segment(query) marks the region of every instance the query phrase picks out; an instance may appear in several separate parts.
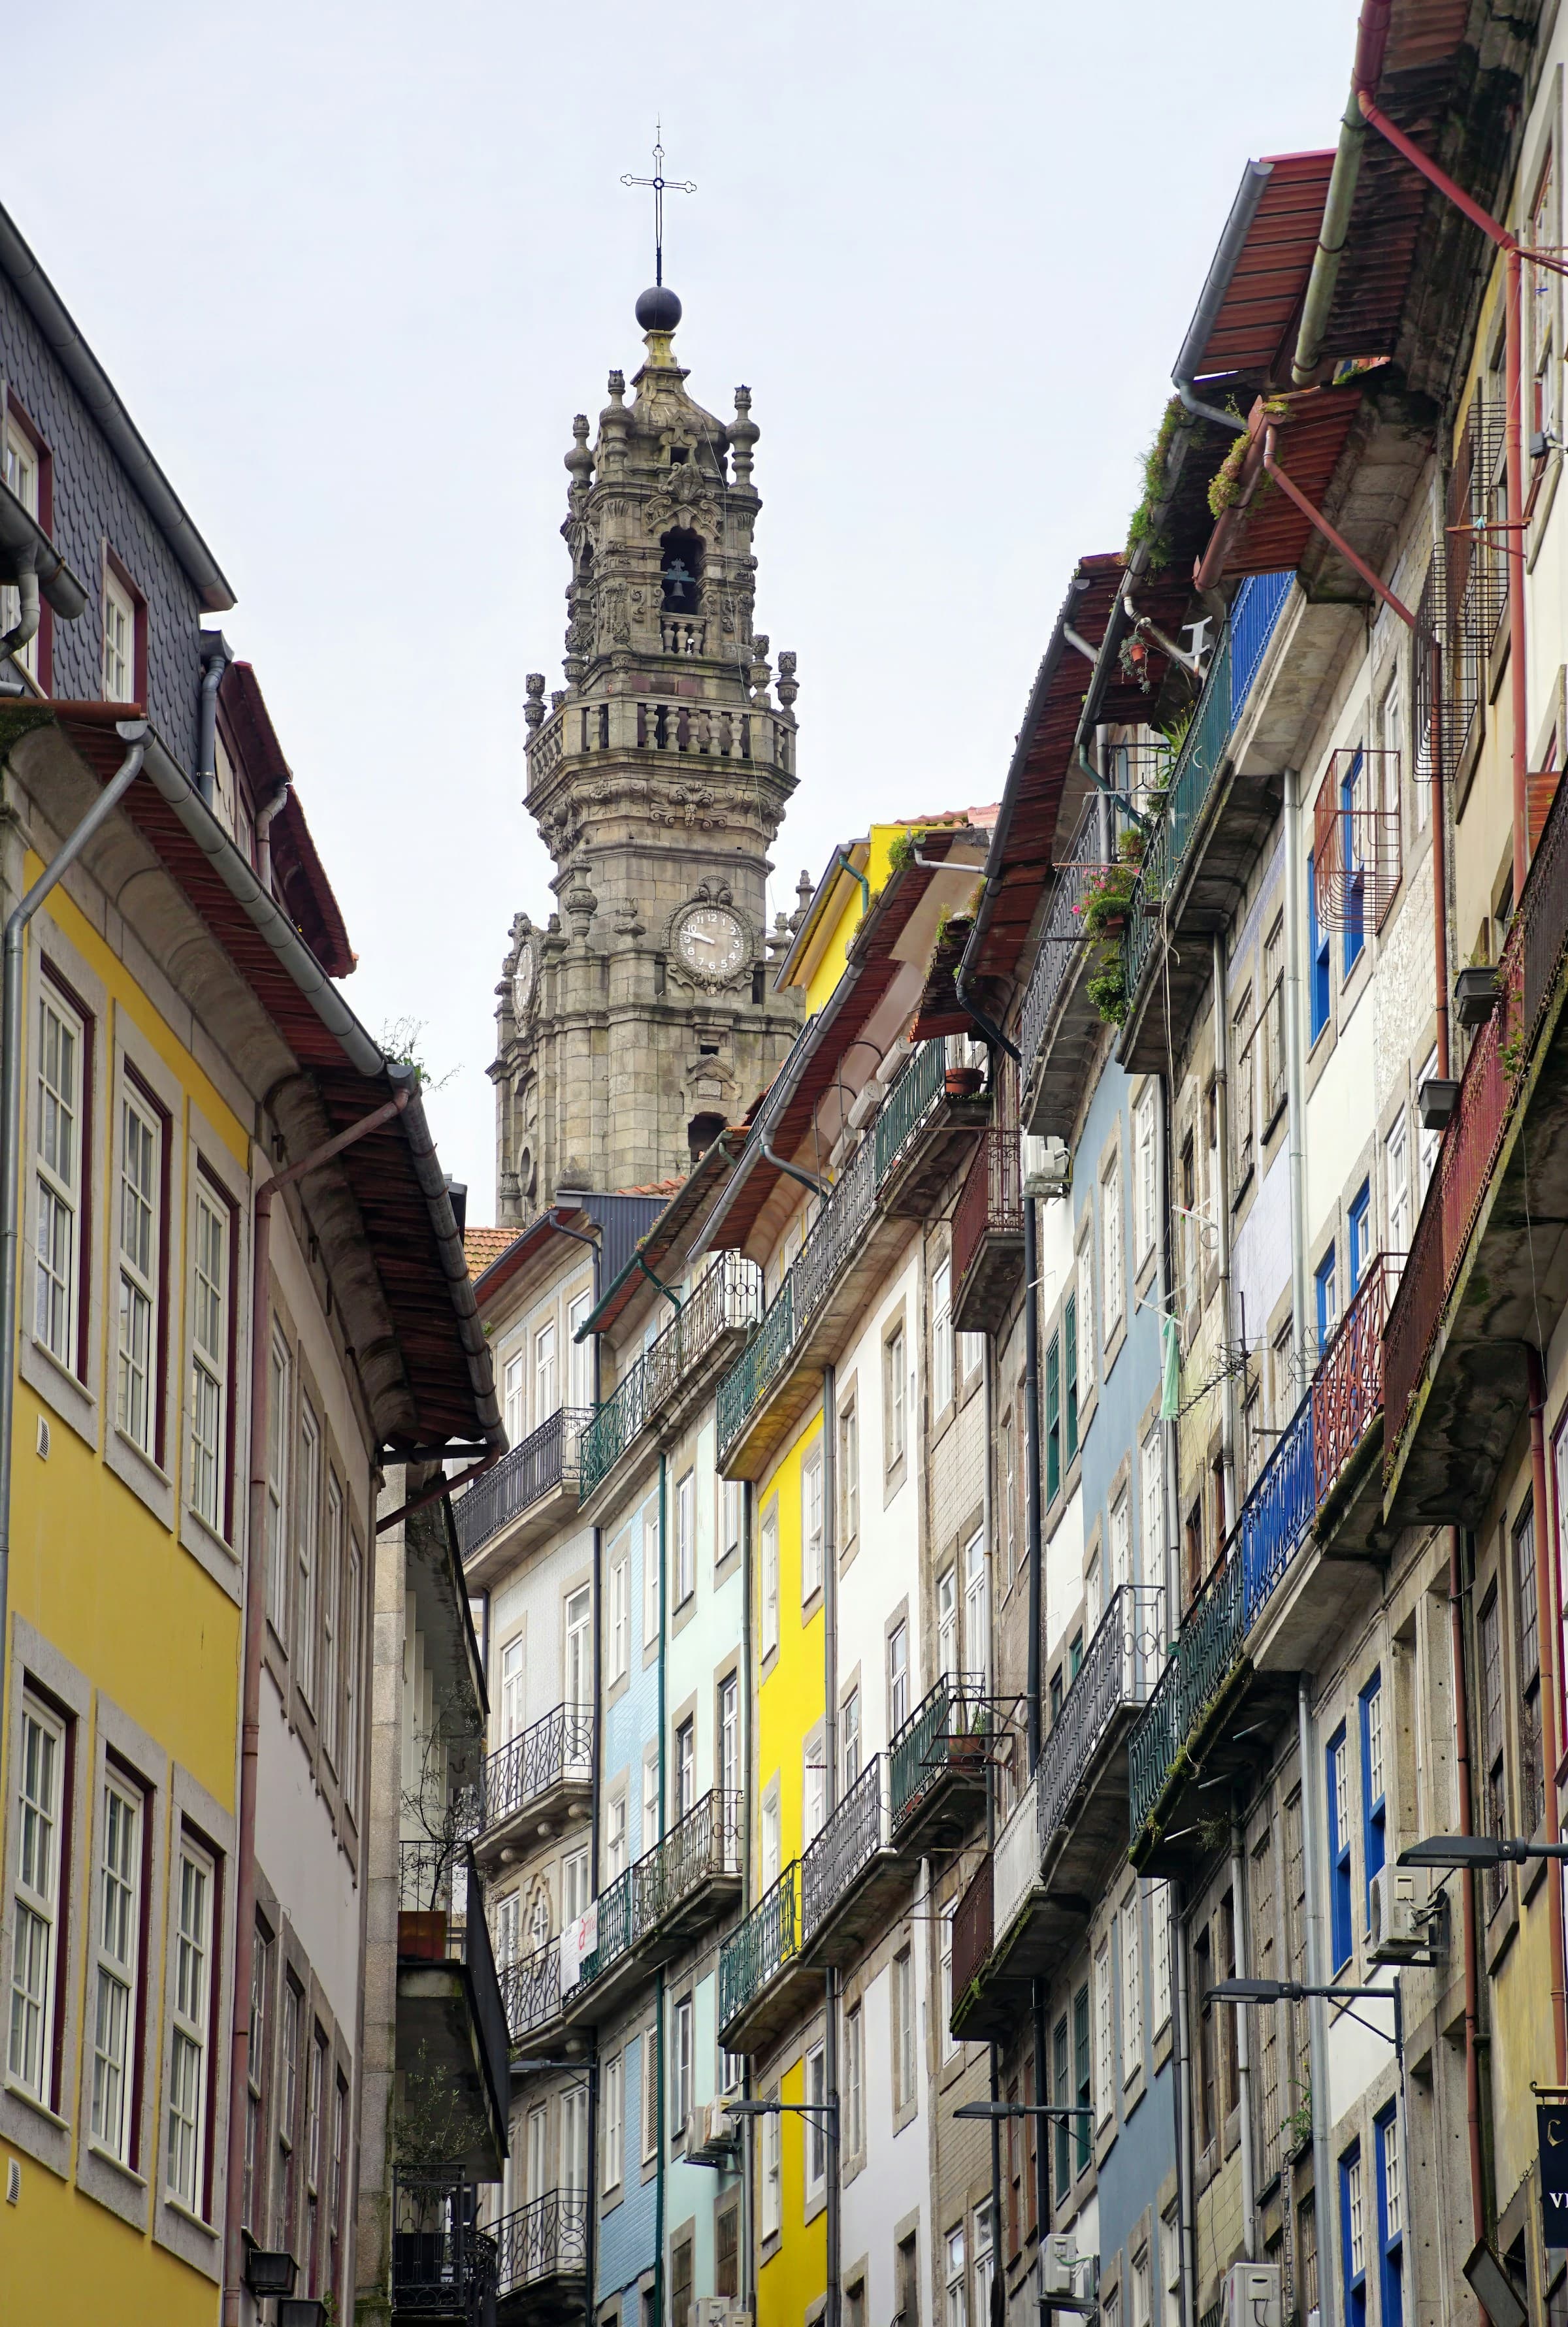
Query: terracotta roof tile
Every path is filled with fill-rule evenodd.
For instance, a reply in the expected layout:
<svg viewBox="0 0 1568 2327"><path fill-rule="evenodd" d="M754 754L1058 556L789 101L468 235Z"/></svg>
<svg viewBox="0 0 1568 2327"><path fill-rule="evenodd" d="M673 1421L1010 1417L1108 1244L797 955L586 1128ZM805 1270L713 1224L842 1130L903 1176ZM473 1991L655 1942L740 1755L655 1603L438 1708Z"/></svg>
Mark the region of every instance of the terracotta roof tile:
<svg viewBox="0 0 1568 2327"><path fill-rule="evenodd" d="M479 1277L515 1240L519 1230L509 1227L469 1227L464 1229L464 1250L471 1279Z"/></svg>
<svg viewBox="0 0 1568 2327"><path fill-rule="evenodd" d="M651 1196L675 1193L686 1184L683 1177L675 1177L662 1180L657 1182L621 1189L611 1192L619 1195L639 1196Z"/></svg>

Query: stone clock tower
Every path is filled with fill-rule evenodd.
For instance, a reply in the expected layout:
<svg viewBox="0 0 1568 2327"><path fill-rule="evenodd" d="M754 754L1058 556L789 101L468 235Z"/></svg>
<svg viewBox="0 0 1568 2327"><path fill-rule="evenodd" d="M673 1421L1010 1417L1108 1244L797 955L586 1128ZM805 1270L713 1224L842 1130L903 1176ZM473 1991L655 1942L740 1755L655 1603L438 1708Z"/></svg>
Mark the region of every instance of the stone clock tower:
<svg viewBox="0 0 1568 2327"><path fill-rule="evenodd" d="M789 935L764 929L767 856L796 781L795 656L780 653L775 687L767 637L752 632L758 495L751 481L757 429L743 387L727 425L692 401L671 349L681 303L664 286L637 301L647 358L630 385L614 370L593 444L585 416L574 419L565 537L571 557L564 688L546 698L543 675L527 678L527 805L554 861L555 908L539 927L524 912L514 920L497 1011L498 1190L500 1221L522 1222L564 1186L612 1191L683 1174L726 1122L738 1118L765 1085L798 1029L798 1003L770 992L771 961Z"/></svg>

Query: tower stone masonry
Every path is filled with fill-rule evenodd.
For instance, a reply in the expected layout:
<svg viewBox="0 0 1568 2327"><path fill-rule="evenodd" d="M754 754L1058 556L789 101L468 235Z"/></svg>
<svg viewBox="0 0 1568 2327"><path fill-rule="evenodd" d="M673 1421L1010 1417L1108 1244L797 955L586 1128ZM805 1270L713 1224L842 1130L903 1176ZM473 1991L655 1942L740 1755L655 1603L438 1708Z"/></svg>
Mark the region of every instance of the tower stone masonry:
<svg viewBox="0 0 1568 2327"><path fill-rule="evenodd" d="M765 910L768 855L796 781L795 656L780 653L776 683L766 636L754 632L756 494L750 389L736 388L734 419L724 424L691 399L671 347L681 303L664 286L637 301L647 359L630 386L615 369L593 445L585 415L574 420L565 537L571 558L564 687L546 700L543 674L527 678L527 807L553 858L555 907L541 928L525 912L515 918L497 995L498 1200L501 1222L522 1222L563 1187L621 1189L678 1175L764 1088L799 1028L798 997L772 994Z"/></svg>

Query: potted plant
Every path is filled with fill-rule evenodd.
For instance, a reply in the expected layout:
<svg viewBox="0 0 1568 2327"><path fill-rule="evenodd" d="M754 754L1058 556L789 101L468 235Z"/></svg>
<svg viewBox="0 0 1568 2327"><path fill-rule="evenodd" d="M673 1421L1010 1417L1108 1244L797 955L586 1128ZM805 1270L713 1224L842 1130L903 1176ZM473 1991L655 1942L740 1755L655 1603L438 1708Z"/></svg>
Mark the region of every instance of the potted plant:
<svg viewBox="0 0 1568 2327"><path fill-rule="evenodd" d="M1137 882L1137 864L1125 860L1098 869L1087 883L1075 910L1086 936L1092 938L1119 938L1126 924Z"/></svg>
<svg viewBox="0 0 1568 2327"><path fill-rule="evenodd" d="M1462 1026L1472 1029L1484 1023L1493 1014L1501 996L1498 967L1482 960L1479 948L1468 965L1459 971L1454 983L1455 1011Z"/></svg>
<svg viewBox="0 0 1568 2327"><path fill-rule="evenodd" d="M972 1066L947 1066L945 1075L946 1097L955 1099L970 1099L978 1097L984 1087L985 1077L983 1069Z"/></svg>

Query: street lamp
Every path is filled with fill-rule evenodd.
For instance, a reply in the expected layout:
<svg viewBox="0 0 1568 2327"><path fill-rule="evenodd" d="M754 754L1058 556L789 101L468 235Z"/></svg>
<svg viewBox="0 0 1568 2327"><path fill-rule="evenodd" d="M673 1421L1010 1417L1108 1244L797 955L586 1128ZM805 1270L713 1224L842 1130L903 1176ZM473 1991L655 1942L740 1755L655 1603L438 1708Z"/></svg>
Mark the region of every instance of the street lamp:
<svg viewBox="0 0 1568 2327"><path fill-rule="evenodd" d="M723 2105L727 2114L735 2117L757 2117L776 2116L785 2113L820 2114L836 2120L839 2108L839 2099L835 2096L820 2102L790 2102L780 2100L753 2100L739 2099L725 2101Z"/></svg>
<svg viewBox="0 0 1568 2327"><path fill-rule="evenodd" d="M1233 1978L1216 1983L1206 1991L1206 1998L1242 2005L1262 2005L1286 2001L1294 2003L1319 1997L1331 2003L1347 2004L1346 2016L1393 2044L1402 2076L1404 2066L1402 1993L1396 1979L1391 1986L1319 1986L1294 1981L1247 1978ZM1348 1999L1373 1999L1392 2003L1394 2026L1393 2034L1348 2008Z"/></svg>
<svg viewBox="0 0 1568 2327"><path fill-rule="evenodd" d="M1471 1835L1431 1836L1416 1842L1399 1854L1399 1865L1456 1870L1489 1869L1506 1863L1524 1864L1532 1859L1568 1860L1568 1844L1533 1843L1517 1837Z"/></svg>
<svg viewBox="0 0 1568 2327"><path fill-rule="evenodd" d="M956 2118L975 2119L1009 2118L1017 2117L1058 2119L1092 2118L1094 2112L1089 2106L1054 2106L1029 2103L1013 2103L985 2100L959 2105L952 2113Z"/></svg>

